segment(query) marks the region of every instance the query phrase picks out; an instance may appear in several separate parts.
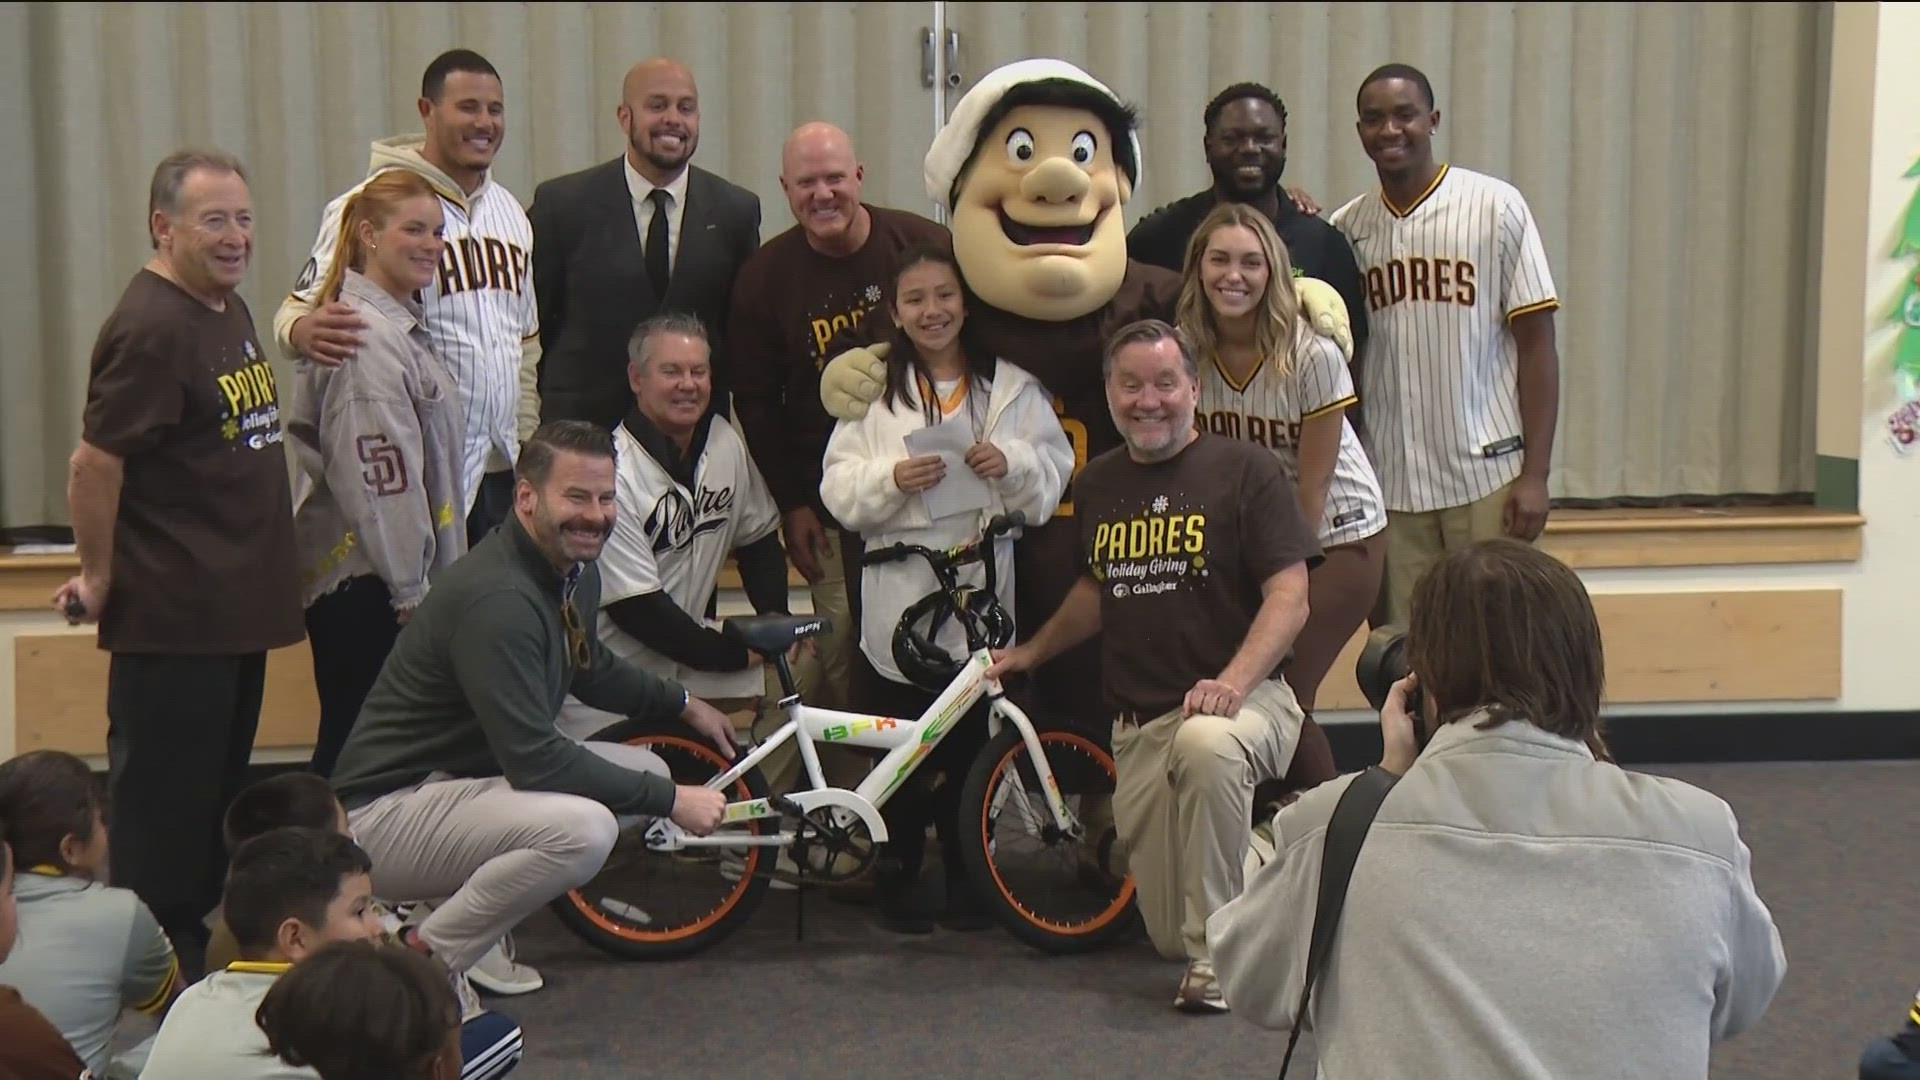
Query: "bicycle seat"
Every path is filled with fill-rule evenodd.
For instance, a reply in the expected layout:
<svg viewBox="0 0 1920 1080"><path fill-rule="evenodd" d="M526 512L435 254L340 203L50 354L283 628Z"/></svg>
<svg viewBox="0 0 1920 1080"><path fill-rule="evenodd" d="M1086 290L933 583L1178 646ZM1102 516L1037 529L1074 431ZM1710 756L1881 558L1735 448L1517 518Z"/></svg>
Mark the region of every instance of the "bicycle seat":
<svg viewBox="0 0 1920 1080"><path fill-rule="evenodd" d="M783 654L797 642L808 637L828 633L831 629L831 621L817 616L757 615L724 619L722 626L723 637L764 656Z"/></svg>

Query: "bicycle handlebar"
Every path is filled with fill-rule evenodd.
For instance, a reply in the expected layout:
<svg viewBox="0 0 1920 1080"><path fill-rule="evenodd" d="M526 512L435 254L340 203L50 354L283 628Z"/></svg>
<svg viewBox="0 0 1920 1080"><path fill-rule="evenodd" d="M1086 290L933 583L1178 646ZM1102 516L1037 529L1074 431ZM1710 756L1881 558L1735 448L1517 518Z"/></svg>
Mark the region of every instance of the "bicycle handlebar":
<svg viewBox="0 0 1920 1080"><path fill-rule="evenodd" d="M993 516L977 541L949 551L937 551L924 546L898 543L863 553L860 560L862 566L878 565L918 557L925 558L935 570L956 567L980 560L982 550L991 540L1023 527L1026 523L1025 514L1019 511Z"/></svg>
<svg viewBox="0 0 1920 1080"><path fill-rule="evenodd" d="M993 540L1026 525L1024 513L1015 512L993 516L977 540L943 551L937 551L926 546L897 543L861 554L860 563L863 567L899 561L914 557L924 558L951 606L951 614L959 618L966 629L970 651L988 638L982 629L976 605L959 583L957 568L980 561L985 569L985 594L988 603L997 606L997 560L990 556Z"/></svg>

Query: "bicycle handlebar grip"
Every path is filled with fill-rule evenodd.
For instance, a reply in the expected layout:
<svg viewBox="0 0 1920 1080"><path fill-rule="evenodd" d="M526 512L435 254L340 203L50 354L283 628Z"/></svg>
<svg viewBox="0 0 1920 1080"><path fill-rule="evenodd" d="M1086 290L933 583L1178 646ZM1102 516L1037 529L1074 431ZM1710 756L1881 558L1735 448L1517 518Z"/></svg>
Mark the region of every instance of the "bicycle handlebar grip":
<svg viewBox="0 0 1920 1080"><path fill-rule="evenodd" d="M1023 511L1015 510L1007 513L995 516L989 523L987 531L989 535L1001 535L1016 529L1024 527L1026 519Z"/></svg>
<svg viewBox="0 0 1920 1080"><path fill-rule="evenodd" d="M898 542L885 548L864 553L861 557L860 562L862 566L871 566L905 559L911 554L911 550L906 544Z"/></svg>

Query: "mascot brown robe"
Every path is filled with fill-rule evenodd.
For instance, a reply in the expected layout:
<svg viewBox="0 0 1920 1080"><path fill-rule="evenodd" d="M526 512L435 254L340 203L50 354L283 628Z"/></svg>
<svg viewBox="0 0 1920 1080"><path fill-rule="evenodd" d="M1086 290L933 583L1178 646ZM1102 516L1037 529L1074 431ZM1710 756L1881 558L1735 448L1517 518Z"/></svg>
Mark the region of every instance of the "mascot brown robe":
<svg viewBox="0 0 1920 1080"><path fill-rule="evenodd" d="M967 292L967 319L985 347L1034 375L1048 391L1075 452L1075 469L1121 442L1106 401L1102 373L1103 346L1115 330L1137 319L1173 320L1182 278L1161 268L1129 260L1123 211L1142 174L1135 114L1112 91L1075 66L1053 58L1013 62L988 74L961 99L924 159L928 195L948 208L954 248ZM1015 611L1022 640L1040 627L1058 607L1082 570L1078 526L1069 494L1049 523L1027 528L1017 545ZM1097 638L1052 659L1032 676L1028 708L1036 723L1066 722L1105 743L1112 718L1105 713ZM884 386L884 346L854 348L835 357L822 374L822 400L830 416L858 419ZM1329 285L1300 278L1303 302L1316 326L1351 351L1343 302ZM883 329L872 319L864 339L877 338Z"/></svg>

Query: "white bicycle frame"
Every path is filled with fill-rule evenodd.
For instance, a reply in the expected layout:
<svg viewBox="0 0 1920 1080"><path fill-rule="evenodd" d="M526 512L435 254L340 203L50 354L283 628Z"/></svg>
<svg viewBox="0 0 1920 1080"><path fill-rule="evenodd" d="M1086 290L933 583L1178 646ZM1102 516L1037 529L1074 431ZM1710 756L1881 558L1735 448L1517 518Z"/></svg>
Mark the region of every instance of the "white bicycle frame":
<svg viewBox="0 0 1920 1080"><path fill-rule="evenodd" d="M1019 730L1035 767L1054 822L1064 835L1077 840L1083 834L1079 821L1066 804L1031 721L985 673L992 663L988 649L975 651L950 684L918 719L892 718L818 708L804 704L797 693L780 700L789 718L775 733L704 786L725 790L789 739L796 738L809 787L780 798L762 798L728 803L719 830L705 838L685 832L668 818L657 819L645 834L648 847L661 852L698 847L790 846L797 837L792 830L756 835L727 830L726 826L782 815L777 803L787 802L807 813L828 806L851 813L864 823L874 843L886 842L889 834L879 810L983 695L989 696L989 739L1010 723ZM829 787L820 768L818 742L888 750L854 789Z"/></svg>

